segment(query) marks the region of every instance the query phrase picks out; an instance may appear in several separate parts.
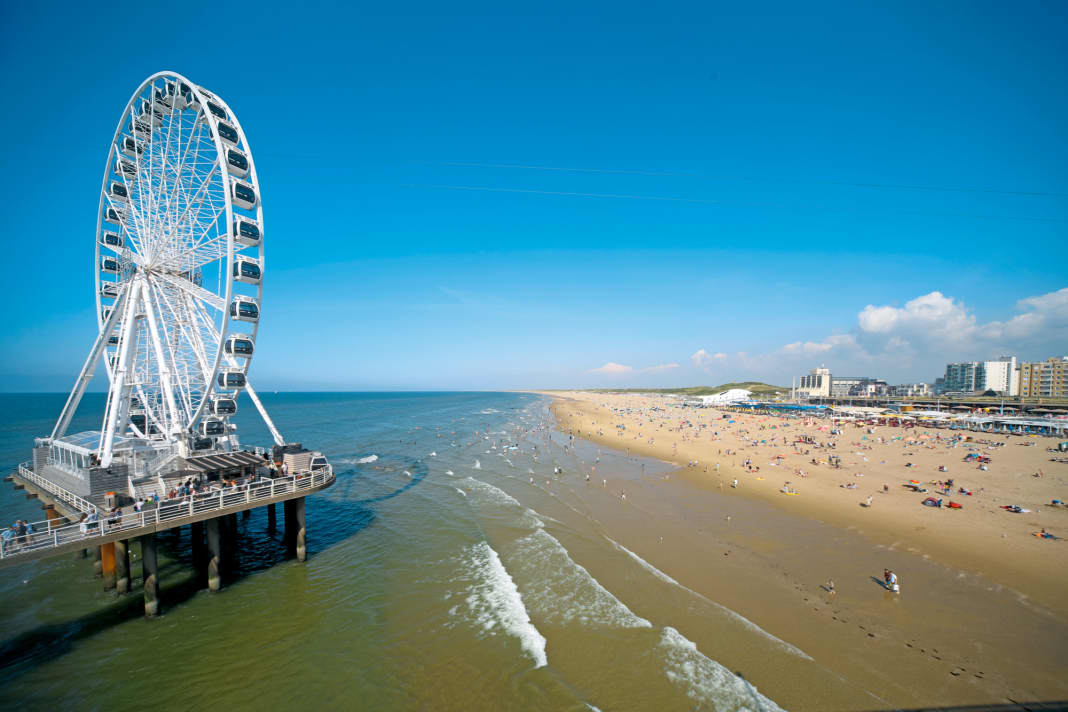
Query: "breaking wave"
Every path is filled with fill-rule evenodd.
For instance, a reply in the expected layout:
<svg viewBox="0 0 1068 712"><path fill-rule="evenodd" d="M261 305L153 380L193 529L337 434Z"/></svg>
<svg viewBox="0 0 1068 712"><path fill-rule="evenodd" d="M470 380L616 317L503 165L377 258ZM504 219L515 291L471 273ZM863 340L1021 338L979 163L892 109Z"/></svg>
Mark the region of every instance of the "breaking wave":
<svg viewBox="0 0 1068 712"><path fill-rule="evenodd" d="M605 538L618 550L628 555L642 567L658 579L683 590L721 611L750 630L760 634L776 643L791 653L808 660L813 659L798 648L774 636L740 614L716 602L680 583L610 537Z"/></svg>
<svg viewBox="0 0 1068 712"><path fill-rule="evenodd" d="M546 639L533 624L516 585L502 563L498 554L484 541L466 549L462 558L462 565L471 582L469 593L465 600L469 612L485 635L495 635L500 630L519 639L521 650L535 662L535 667L547 666Z"/></svg>
<svg viewBox="0 0 1068 712"><path fill-rule="evenodd" d="M696 645L671 627L665 627L662 632L659 648L665 659L665 674L671 681L684 690L688 697L700 704L709 703L715 709L756 709L762 712L782 712L781 708L768 698L762 695L747 681L735 675L722 665L699 652Z"/></svg>
<svg viewBox="0 0 1068 712"><path fill-rule="evenodd" d="M517 575L521 573L523 581L529 581L528 605L537 612L540 618L558 623L577 623L598 627L635 628L652 628L651 622L638 616L595 579L587 570L572 559L564 546L544 529L539 530L515 542L516 556L510 557Z"/></svg>

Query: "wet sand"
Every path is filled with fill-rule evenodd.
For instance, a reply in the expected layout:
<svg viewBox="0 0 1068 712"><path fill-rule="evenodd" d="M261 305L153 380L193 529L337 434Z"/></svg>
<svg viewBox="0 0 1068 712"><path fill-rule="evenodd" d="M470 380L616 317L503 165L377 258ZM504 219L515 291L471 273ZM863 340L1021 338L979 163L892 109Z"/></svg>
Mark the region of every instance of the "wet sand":
<svg viewBox="0 0 1068 712"><path fill-rule="evenodd" d="M730 415L737 423L721 428L717 410L637 412L663 400L599 394L554 393L558 428L599 444L668 460L683 467L678 472L597 486L610 473L593 471L584 500L612 538L689 588L747 617L776 636L801 648L832 674L844 678L842 686L829 686L802 669L781 668L769 679L759 660L748 660L722 641L695 641L719 659L749 666L760 690L790 709L867 709L1068 700L1066 541L1042 541L1030 535L1042 525L1057 534L1068 513L1038 507L1062 492L1065 466L1049 462L1043 438L1036 447L1017 447L1020 437L993 451L988 472L965 470L963 448L905 446L900 428L877 428L875 433L849 426L837 439L842 470L803 464L818 454L798 455L780 439L803 433L823 442L832 439L829 433L778 418ZM907 493L899 485L908 479L935 480L940 476L985 492L952 497L965 503L963 511L920 507L923 494ZM881 586L883 568L893 569L901 579L902 594L891 594ZM996 508L1008 499L1039 512L1015 515ZM788 479L801 495L788 497L778 491ZM761 471L753 474L740 467L747 455ZM837 487L847 480L859 481L856 491ZM768 465L775 454L787 455L781 466ZM778 437L777 447L751 443ZM634 408L636 412L620 417L613 408ZM704 431L681 423L709 422ZM809 475L801 479L792 472L797 466ZM859 506L872 493L873 507ZM825 585L833 578L836 592L831 594ZM947 464L949 473L938 473L937 464ZM892 487L889 494L880 493L884 481ZM713 419L721 438L712 439ZM906 471L903 457L917 466ZM1045 477L1029 476L1040 467ZM736 457L718 453L737 449Z"/></svg>

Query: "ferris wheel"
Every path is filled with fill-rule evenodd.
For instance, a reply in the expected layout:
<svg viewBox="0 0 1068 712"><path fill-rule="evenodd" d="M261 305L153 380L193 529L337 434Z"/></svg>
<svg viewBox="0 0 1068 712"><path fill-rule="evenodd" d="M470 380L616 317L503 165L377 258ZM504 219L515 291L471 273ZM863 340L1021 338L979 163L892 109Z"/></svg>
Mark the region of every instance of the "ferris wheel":
<svg viewBox="0 0 1068 712"><path fill-rule="evenodd" d="M237 442L228 418L236 413L239 393L244 389L262 415L278 445L284 442L247 380L259 326L264 270L264 228L259 183L249 143L235 115L223 99L174 72L161 72L146 79L126 104L110 145L101 188L94 250L96 315L99 334L52 436L61 438L100 359L111 382L98 446L102 465L109 465L117 437L184 445L190 449L225 448Z"/></svg>

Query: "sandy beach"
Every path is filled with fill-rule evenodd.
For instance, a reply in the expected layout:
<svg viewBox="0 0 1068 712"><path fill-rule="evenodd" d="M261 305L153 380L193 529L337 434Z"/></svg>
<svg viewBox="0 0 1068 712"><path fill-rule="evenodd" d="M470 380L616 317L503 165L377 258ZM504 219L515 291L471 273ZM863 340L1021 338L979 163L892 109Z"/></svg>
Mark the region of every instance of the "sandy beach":
<svg viewBox="0 0 1068 712"><path fill-rule="evenodd" d="M625 528L671 546L632 546L661 569L685 573L687 585L749 618L867 690L889 708L1068 700L1068 540L1035 537L1043 529L1059 538L1068 534L1068 509L1048 505L1068 493L1068 465L1049 461L1052 439L966 433L973 441L950 441L958 431L844 425L834 434L829 420L810 420L672 407L664 397L554 391L554 411L560 431L615 449L672 462L680 470L627 492L626 506L645 512ZM889 567L900 577L900 595L883 589L882 574ZM831 708L880 708L880 703L832 702ZM941 509L920 504L928 496L944 501ZM942 494L938 483L953 479L951 494ZM990 458L990 462L963 461L971 453ZM1014 513L1001 508L1013 504L1030 511ZM587 464L596 485L597 463ZM841 458L838 469L829 464L831 455Z"/></svg>

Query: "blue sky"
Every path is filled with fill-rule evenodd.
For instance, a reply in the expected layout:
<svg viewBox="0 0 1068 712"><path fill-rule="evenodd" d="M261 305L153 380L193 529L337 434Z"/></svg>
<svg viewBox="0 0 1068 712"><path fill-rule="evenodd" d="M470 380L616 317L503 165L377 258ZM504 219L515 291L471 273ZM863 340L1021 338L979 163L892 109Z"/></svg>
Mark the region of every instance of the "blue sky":
<svg viewBox="0 0 1068 712"><path fill-rule="evenodd" d="M243 123L261 177L267 240L264 312L251 379L262 389L447 389L699 384L752 378L782 383L823 361L837 372L932 381L948 359L993 357L1007 352L1032 360L1068 353L1068 42L1068 7L1062 3L765 4L748 11L736 3L612 4L406 4L402 14L382 14L380 5L267 4L183 8L180 20L143 4L5 5L0 12L4 146L3 272L8 317L0 351L0 390L68 390L94 336L92 247L99 182L113 128L132 90L155 70L174 69L224 97Z"/></svg>

